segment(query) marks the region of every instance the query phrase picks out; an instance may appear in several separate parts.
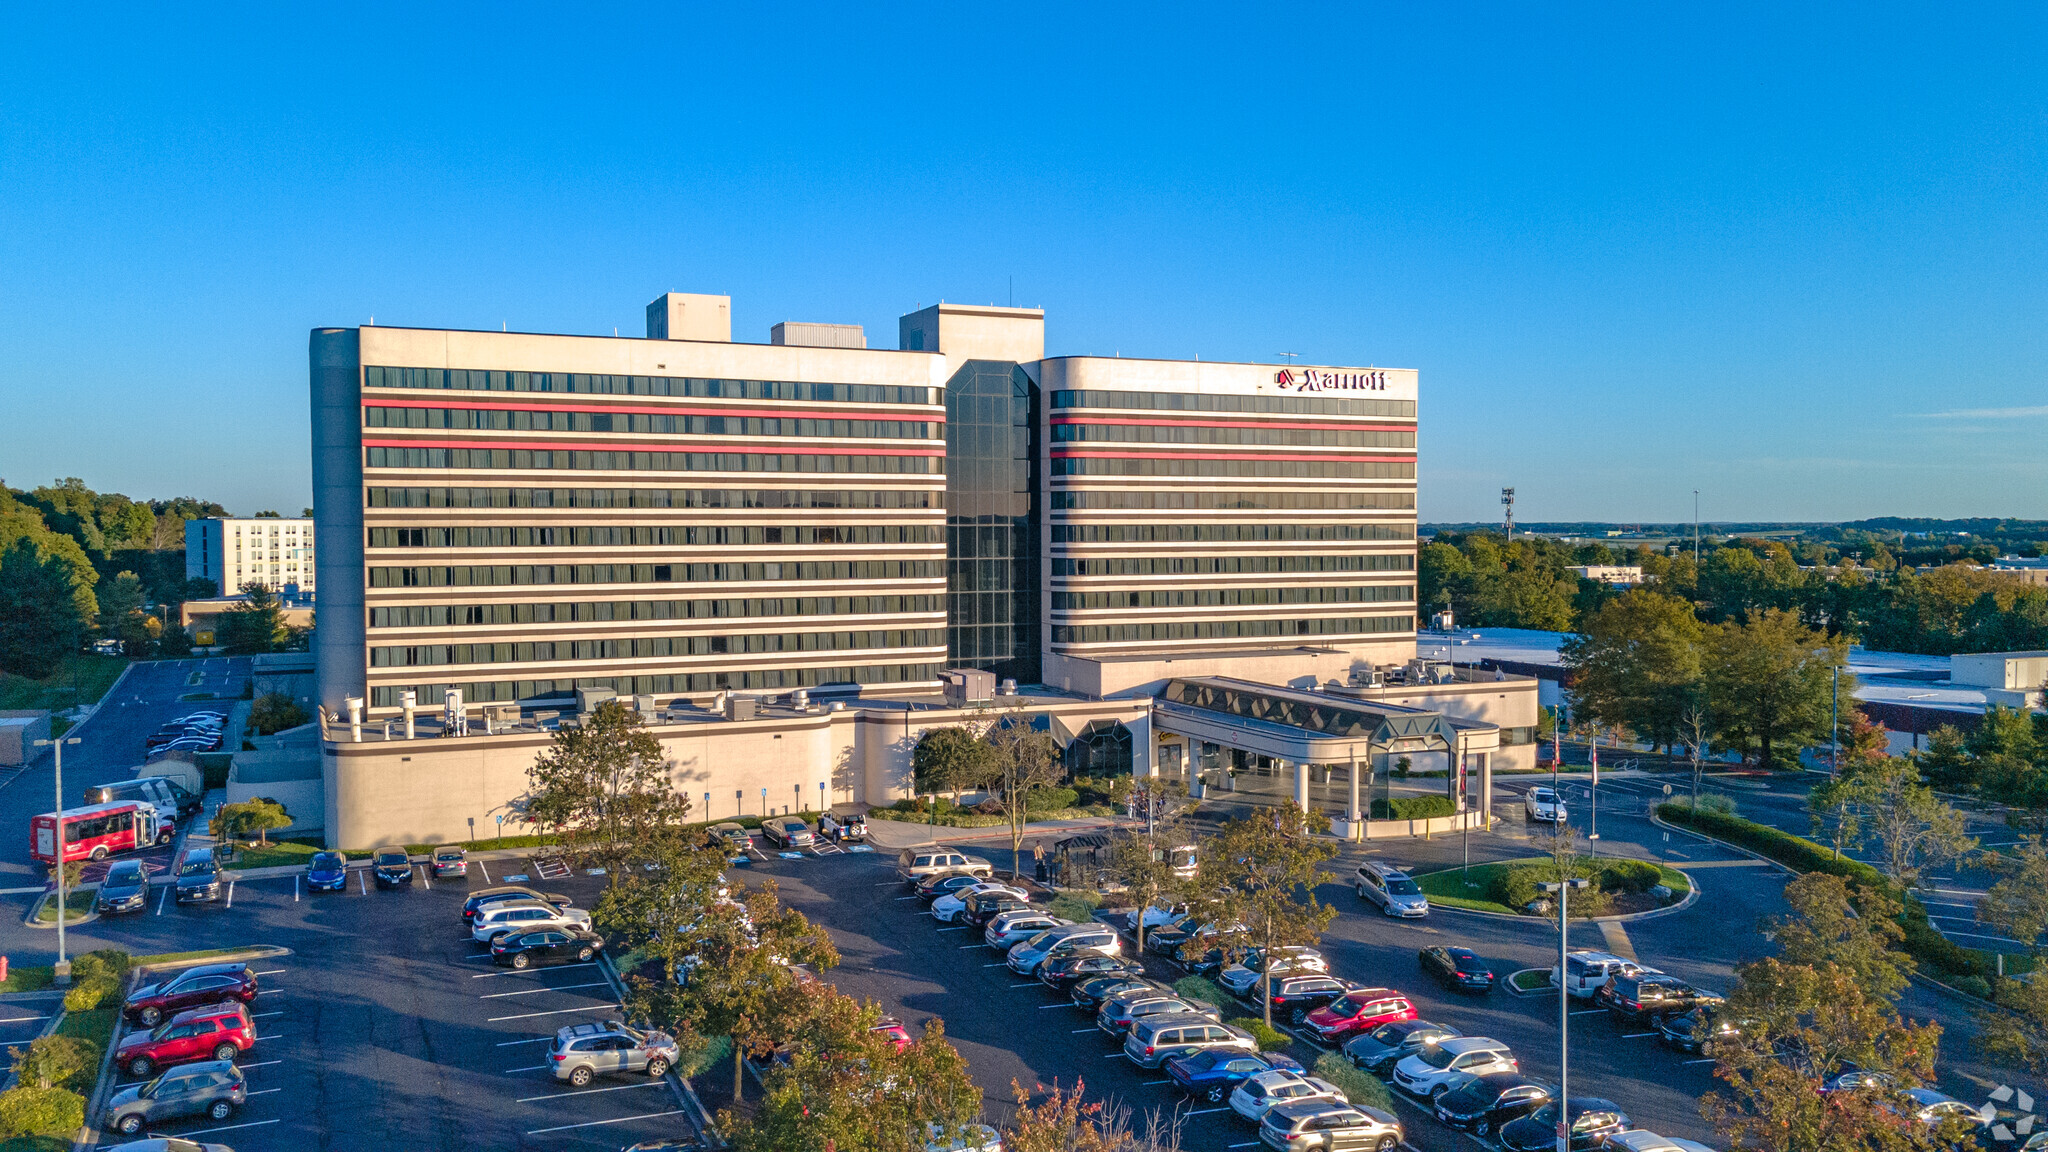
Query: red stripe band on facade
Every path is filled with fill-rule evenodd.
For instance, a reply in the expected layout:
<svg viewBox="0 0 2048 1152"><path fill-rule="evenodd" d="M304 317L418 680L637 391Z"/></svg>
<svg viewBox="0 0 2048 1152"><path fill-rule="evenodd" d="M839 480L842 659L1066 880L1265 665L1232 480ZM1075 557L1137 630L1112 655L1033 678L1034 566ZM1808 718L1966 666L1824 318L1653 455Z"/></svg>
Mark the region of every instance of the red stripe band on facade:
<svg viewBox="0 0 2048 1152"><path fill-rule="evenodd" d="M885 413L839 411L739 409L735 408L657 407L621 405L531 404L483 401L455 404L428 401L390 400L365 396L364 407L415 409L468 409L543 412L619 413L661 415L712 415L773 418L809 418L891 420L936 423L945 423L944 411L908 413L899 410Z"/></svg>
<svg viewBox="0 0 2048 1152"><path fill-rule="evenodd" d="M606 441L602 442L572 442L397 439L366 439L361 442L366 447L400 447L607 451L719 452L730 453L876 456L945 456L945 448L923 449L817 448L780 446L736 445L729 442L706 444L651 443Z"/></svg>
<svg viewBox="0 0 2048 1152"><path fill-rule="evenodd" d="M1398 462L1413 462L1416 458L1415 454L1399 455L1302 454L1253 453L1180 453L1109 451L1088 451L1054 448L1050 454L1055 458L1087 457L1092 458L1184 459L1308 461Z"/></svg>
<svg viewBox="0 0 2048 1152"><path fill-rule="evenodd" d="M1051 417L1050 424L1170 426L1225 428L1257 428L1323 430L1338 427L1346 431L1364 430L1387 431L1416 431L1416 423L1398 424L1363 424L1332 421L1316 423L1155 419L1128 419L1101 417Z"/></svg>

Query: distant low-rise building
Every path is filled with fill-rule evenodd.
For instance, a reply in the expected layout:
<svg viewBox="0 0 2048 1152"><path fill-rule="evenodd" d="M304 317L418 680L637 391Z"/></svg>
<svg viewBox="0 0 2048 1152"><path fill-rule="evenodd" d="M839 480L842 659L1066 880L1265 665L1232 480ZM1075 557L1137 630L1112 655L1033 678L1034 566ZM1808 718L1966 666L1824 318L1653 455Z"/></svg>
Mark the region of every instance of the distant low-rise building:
<svg viewBox="0 0 2048 1152"><path fill-rule="evenodd" d="M1570 571L1582 578L1595 580L1609 586L1620 587L1631 587L1643 584L1649 579L1639 565L1585 565L1570 567Z"/></svg>
<svg viewBox="0 0 2048 1152"><path fill-rule="evenodd" d="M2031 710L2044 708L2044 685L2048 685L2048 651L2010 652L1958 654L1950 658L1950 683L1983 688L1986 703Z"/></svg>
<svg viewBox="0 0 2048 1152"><path fill-rule="evenodd" d="M205 647L215 644L220 615L248 603L246 595L188 600L179 605L179 624L195 645ZM314 609L310 601L303 598L285 598L282 603L283 619L288 627L300 629L313 627Z"/></svg>
<svg viewBox="0 0 2048 1152"><path fill-rule="evenodd" d="M187 578L211 579L219 592L227 595L255 582L279 594L291 590L309 599L314 592L314 521L310 518L257 517L253 518L212 518L189 521L185 529Z"/></svg>

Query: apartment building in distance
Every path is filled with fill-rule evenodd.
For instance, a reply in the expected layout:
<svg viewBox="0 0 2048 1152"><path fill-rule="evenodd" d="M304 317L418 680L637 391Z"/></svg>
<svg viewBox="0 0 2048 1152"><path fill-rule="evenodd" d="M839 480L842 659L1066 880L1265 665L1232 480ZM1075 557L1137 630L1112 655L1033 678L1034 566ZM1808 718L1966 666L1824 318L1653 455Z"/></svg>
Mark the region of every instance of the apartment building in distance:
<svg viewBox="0 0 2048 1152"><path fill-rule="evenodd" d="M675 780L708 817L893 801L909 793L909 748L928 727L1019 712L1051 727L1077 771L1179 772L1199 791L1271 777L1275 794L1358 812L1358 783L1393 753L1437 754L1490 771L1494 756L1533 756L1534 685L1415 667L1416 371L1046 355L1041 310L940 304L901 317L896 349L871 348L858 326L784 322L762 343L733 342L727 298L669 293L649 304L646 339L373 327L314 330L311 353L321 626L315 640L330 837L339 844L448 838L515 802L549 725L607 693L632 700L675 759Z"/></svg>
<svg viewBox="0 0 2048 1152"><path fill-rule="evenodd" d="M185 525L186 577L213 579L220 594L229 597L253 582L279 594L295 588L298 599L315 595L316 537L314 521L309 518L252 517L195 519Z"/></svg>

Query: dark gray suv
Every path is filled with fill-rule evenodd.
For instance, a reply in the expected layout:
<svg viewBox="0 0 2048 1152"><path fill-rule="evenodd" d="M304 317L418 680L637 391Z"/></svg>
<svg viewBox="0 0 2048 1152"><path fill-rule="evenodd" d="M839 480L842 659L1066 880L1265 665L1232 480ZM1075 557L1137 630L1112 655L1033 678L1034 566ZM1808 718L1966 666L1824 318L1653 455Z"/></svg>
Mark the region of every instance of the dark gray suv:
<svg viewBox="0 0 2048 1152"><path fill-rule="evenodd" d="M128 1136L139 1132L146 1126L174 1117L203 1115L217 1121L226 1119L246 1101L247 1092L245 1076L231 1061L210 1061L173 1068L144 1084L128 1087L115 1094L107 1105L106 1126Z"/></svg>

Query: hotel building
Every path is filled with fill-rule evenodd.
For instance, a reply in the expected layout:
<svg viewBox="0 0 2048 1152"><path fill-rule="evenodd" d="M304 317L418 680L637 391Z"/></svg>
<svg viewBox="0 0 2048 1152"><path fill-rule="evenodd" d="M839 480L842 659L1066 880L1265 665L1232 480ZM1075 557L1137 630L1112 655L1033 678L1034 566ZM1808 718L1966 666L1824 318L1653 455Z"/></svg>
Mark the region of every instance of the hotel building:
<svg viewBox="0 0 2048 1152"><path fill-rule="evenodd" d="M783 323L761 345L733 342L726 297L670 294L649 304L646 339L370 327L315 330L310 343L321 617L316 642L330 833L349 846L360 836L444 836L455 813L507 802L545 734L533 720L606 691L634 699L679 751L678 786L703 795L706 814L891 801L907 793L908 746L918 729L957 721L967 700L945 701L946 672L975 669L1023 687L995 701L1046 715L1084 767L1191 774L1221 762L1216 740L1155 728L1152 701L1231 700L1240 717L1288 707L1285 693L1340 691L1400 712L1392 697L1484 695L1404 671L1415 654L1415 473L1418 384L1415 370L1045 356L1042 311L940 304L901 318L896 350L870 349L857 326ZM430 747L383 735L392 716L441 707L451 688L483 715L462 746L500 750L465 762L450 790L395 766ZM1298 767L1338 752L1305 744L1290 754L1237 751L1228 778L1296 765L1297 791L1335 778ZM1322 718L1321 735L1353 728L1352 762L1381 725ZM1473 731L1501 727L1471 706Z"/></svg>
<svg viewBox="0 0 2048 1152"><path fill-rule="evenodd" d="M315 540L314 521L306 518L255 517L251 518L208 518L189 521L185 527L186 577L212 579L220 596L233 596L252 582L280 594L293 587L301 598L311 598L315 592Z"/></svg>

